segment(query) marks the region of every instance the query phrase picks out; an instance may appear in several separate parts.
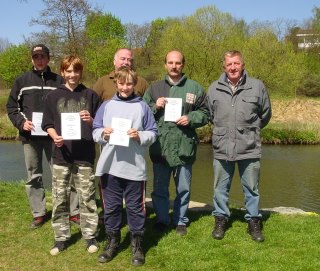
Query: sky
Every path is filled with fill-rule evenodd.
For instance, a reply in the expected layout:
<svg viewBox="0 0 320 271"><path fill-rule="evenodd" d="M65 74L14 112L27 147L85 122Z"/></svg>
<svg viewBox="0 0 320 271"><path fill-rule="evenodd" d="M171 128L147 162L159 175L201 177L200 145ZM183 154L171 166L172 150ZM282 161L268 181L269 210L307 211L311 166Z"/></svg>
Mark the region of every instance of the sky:
<svg viewBox="0 0 320 271"><path fill-rule="evenodd" d="M248 23L255 20L260 21L276 21L277 19L294 20L301 26L304 21L313 17L312 9L315 7L320 7L320 0L210 0L144 0L87 0L94 7L97 5L103 9L106 13L110 13L119 19L123 24L132 23L140 25L151 21L158 18L177 17L192 15L197 9L211 5L215 5L221 12L229 12L234 18L243 19ZM0 38L8 40L11 43L17 45L24 42L24 37L30 37L31 32L38 32L44 29L42 26L30 26L30 22L32 18L38 18L40 11L45 8L42 0L7 0L6 3L1 5L0 14Z"/></svg>

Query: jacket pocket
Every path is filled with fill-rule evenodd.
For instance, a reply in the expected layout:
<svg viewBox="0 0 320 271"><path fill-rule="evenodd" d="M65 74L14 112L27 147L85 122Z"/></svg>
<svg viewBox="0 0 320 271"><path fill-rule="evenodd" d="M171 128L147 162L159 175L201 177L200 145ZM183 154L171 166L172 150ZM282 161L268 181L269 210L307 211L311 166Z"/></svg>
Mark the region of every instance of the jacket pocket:
<svg viewBox="0 0 320 271"><path fill-rule="evenodd" d="M213 149L218 153L222 153L226 154L226 150L227 146L226 137L228 129L225 127L214 127L213 130L212 141Z"/></svg>
<svg viewBox="0 0 320 271"><path fill-rule="evenodd" d="M180 137L180 144L179 148L178 153L179 158L187 158L195 156L197 144L197 139L194 137L189 137L184 134Z"/></svg>
<svg viewBox="0 0 320 271"><path fill-rule="evenodd" d="M237 130L237 153L240 154L245 154L254 152L258 151L259 152L261 147L260 138L260 129L257 127L238 127Z"/></svg>
<svg viewBox="0 0 320 271"><path fill-rule="evenodd" d="M238 115L241 120L249 124L250 124L257 120L258 118L258 114L260 106L259 103L259 97L255 96L243 96L242 99L243 104L239 109Z"/></svg>

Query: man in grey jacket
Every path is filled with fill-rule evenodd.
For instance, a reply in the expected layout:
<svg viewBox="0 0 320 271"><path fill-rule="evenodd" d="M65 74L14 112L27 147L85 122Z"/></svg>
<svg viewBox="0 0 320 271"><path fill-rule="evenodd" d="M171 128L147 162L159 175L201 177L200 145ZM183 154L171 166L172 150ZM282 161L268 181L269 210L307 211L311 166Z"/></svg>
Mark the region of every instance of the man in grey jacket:
<svg viewBox="0 0 320 271"><path fill-rule="evenodd" d="M261 140L260 133L261 129L267 125L271 117L271 106L269 96L263 83L259 80L248 76L242 55L239 51L229 51L225 53L223 64L224 72L217 81L213 82L208 91L208 96L211 119L214 125L212 141L214 153L214 159L213 163L214 171L214 196L213 201L214 207L215 225L212 234L214 238L219 240L223 238L227 227L227 223L230 216L230 212L228 206L229 194L236 163L237 163L242 186L244 192L246 212L245 219L248 223L248 232L255 241L260 242L264 241L264 237L262 233L261 213L259 211L259 205L260 197L258 188L259 184L261 149Z"/></svg>

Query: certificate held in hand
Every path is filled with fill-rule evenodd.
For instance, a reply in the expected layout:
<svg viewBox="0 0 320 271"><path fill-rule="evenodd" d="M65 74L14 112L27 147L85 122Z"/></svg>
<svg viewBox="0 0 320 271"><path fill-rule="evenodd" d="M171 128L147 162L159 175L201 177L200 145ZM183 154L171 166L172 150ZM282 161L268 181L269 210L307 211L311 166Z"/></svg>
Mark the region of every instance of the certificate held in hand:
<svg viewBox="0 0 320 271"><path fill-rule="evenodd" d="M41 127L42 120L43 116L43 113L41 112L32 112L32 122L34 127L33 128L31 132L31 135L40 136L46 136L48 135L47 132L43 131Z"/></svg>
<svg viewBox="0 0 320 271"><path fill-rule="evenodd" d="M174 122L181 117L182 107L182 98L166 98L166 102L167 101L165 106L164 121L169 121Z"/></svg>
<svg viewBox="0 0 320 271"><path fill-rule="evenodd" d="M62 136L64 140L80 140L81 138L81 123L80 114L78 113L61 113L61 136Z"/></svg>
<svg viewBox="0 0 320 271"><path fill-rule="evenodd" d="M113 129L113 133L111 133L109 141L109 144L114 145L116 145L128 147L130 138L128 134L127 133L129 129L130 129L132 125L132 121L130 119L118 118L112 118L112 121L111 126Z"/></svg>

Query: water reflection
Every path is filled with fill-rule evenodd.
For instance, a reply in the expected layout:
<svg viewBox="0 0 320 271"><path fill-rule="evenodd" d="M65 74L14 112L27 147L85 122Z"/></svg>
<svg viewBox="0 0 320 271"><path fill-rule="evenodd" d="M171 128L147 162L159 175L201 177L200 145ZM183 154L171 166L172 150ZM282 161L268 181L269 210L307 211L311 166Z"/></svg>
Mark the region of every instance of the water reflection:
<svg viewBox="0 0 320 271"><path fill-rule="evenodd" d="M320 212L320 170L318 170L320 153L320 146L275 146L263 145L263 156L261 164L261 180L260 184L261 200L261 208L267 208L281 206L287 206L299 208L308 211ZM212 204L213 188L212 151L210 145L200 145L198 151L197 160L193 168L193 174L191 200ZM12 142L2 141L0 144L0 163L1 167L0 172L0 180L13 181L18 181L26 178L26 172L24 164L24 159L22 147L20 142ZM230 193L230 203L240 207L243 207L243 196L237 171L236 171ZM149 197L152 190L152 168L150 160L148 166L148 173L149 177L147 185L147 197ZM51 186L49 168L44 161L45 179L45 185L49 190ZM171 199L175 196L173 181L171 181L170 189Z"/></svg>

